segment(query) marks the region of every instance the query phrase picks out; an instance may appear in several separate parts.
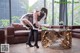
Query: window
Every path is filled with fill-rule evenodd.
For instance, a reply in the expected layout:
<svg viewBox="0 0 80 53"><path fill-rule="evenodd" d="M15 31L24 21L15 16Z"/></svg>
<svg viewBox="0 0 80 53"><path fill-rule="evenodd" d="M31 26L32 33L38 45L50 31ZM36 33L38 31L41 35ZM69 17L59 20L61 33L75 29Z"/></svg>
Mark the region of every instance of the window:
<svg viewBox="0 0 80 53"><path fill-rule="evenodd" d="M28 5L28 11L30 12L34 12L32 11L36 9L37 10L40 10L43 6L44 8L44 0L28 0L29 4Z"/></svg>
<svg viewBox="0 0 80 53"><path fill-rule="evenodd" d="M73 8L74 12L74 16L73 21L73 25L80 25L80 0L74 0L74 10Z"/></svg>
<svg viewBox="0 0 80 53"><path fill-rule="evenodd" d="M30 12L31 12L35 9L40 10L43 6L44 8L44 0L0 0L0 12L3 12L1 13L0 14L0 28L2 28L10 25L10 23L19 23L20 21L20 19L22 15L27 13ZM10 5L9 6L9 4L10 4ZM11 10L11 11L10 12L10 10Z"/></svg>
<svg viewBox="0 0 80 53"><path fill-rule="evenodd" d="M21 16L24 14L28 13L29 12L34 12L32 11L36 9L39 10L43 7L46 7L48 9L48 13L46 22L48 23L46 24L53 25L51 24L58 25L59 25L59 20L60 16L59 18L60 6L60 0L54 0L54 3L53 0L4 0L0 0L0 13L1 11L0 16L0 28L2 28L10 25L10 20L12 24L13 23L19 23L20 21ZM68 20L67 18L68 24L69 25L73 25L71 24L76 25L80 25L80 1L78 0L74 0L74 1L73 5L72 2L73 0L67 0L67 16ZM9 4L11 3L11 7ZM12 1L10 2L8 1ZM44 5L46 4L46 6ZM44 3L45 1L45 4Z"/></svg>
<svg viewBox="0 0 80 53"><path fill-rule="evenodd" d="M9 0L0 0L0 28L2 28L8 26L10 24L9 21L10 17L9 16Z"/></svg>
<svg viewBox="0 0 80 53"><path fill-rule="evenodd" d="M19 23L20 21L20 19L22 15L27 13L28 7L28 0L11 0L11 15L12 23Z"/></svg>
<svg viewBox="0 0 80 53"><path fill-rule="evenodd" d="M46 6L48 10L47 21L46 20L47 24L51 25L52 23L52 0L46 0Z"/></svg>
<svg viewBox="0 0 80 53"><path fill-rule="evenodd" d="M68 19L68 24L69 26L72 25L72 0L67 0L67 13L68 17L67 15Z"/></svg>
<svg viewBox="0 0 80 53"><path fill-rule="evenodd" d="M54 25L59 25L59 12L60 0L54 0Z"/></svg>
<svg viewBox="0 0 80 53"><path fill-rule="evenodd" d="M12 19L12 23L19 23L21 21L19 20L22 15L28 13L29 12L33 12L34 9L38 9L37 10L41 9L44 5L44 0L11 0L11 13Z"/></svg>
<svg viewBox="0 0 80 53"><path fill-rule="evenodd" d="M54 4L53 2L52 4L53 1L51 0L46 0L46 6L48 9L48 15L47 20L47 24L52 25L52 24L57 25L59 25L59 0L54 0ZM54 22L53 24L52 22L52 18ZM58 3L57 4L57 2L58 2ZM52 5L53 4L55 5ZM54 8L54 9L53 10L53 8Z"/></svg>

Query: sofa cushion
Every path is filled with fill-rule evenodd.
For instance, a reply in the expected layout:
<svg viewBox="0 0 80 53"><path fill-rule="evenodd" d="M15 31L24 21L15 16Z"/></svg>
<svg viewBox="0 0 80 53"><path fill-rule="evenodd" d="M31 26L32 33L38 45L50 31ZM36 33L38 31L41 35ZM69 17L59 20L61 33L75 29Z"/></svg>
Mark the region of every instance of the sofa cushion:
<svg viewBox="0 0 80 53"><path fill-rule="evenodd" d="M72 32L76 33L80 33L80 29L73 29Z"/></svg>
<svg viewBox="0 0 80 53"><path fill-rule="evenodd" d="M15 36L20 36L29 35L30 30L17 30L14 32ZM38 30L39 34L41 33L41 30Z"/></svg>
<svg viewBox="0 0 80 53"><path fill-rule="evenodd" d="M12 25L14 28L14 30L27 30L25 26L24 28L23 25L19 23L12 23Z"/></svg>
<svg viewBox="0 0 80 53"><path fill-rule="evenodd" d="M19 30L15 31L15 36L27 36L29 34L30 30Z"/></svg>
<svg viewBox="0 0 80 53"><path fill-rule="evenodd" d="M80 38L80 33L72 33L72 36L78 38Z"/></svg>
<svg viewBox="0 0 80 53"><path fill-rule="evenodd" d="M23 25L19 23L12 23L12 26L16 28L23 27Z"/></svg>

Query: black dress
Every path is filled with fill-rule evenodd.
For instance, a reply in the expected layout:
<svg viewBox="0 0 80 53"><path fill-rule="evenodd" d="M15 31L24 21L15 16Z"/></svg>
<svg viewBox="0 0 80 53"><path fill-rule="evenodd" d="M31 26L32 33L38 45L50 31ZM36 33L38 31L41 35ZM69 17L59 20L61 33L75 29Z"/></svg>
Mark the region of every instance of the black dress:
<svg viewBox="0 0 80 53"><path fill-rule="evenodd" d="M30 31L28 39L26 44L27 44L31 47L32 47L31 42L32 37L34 36L34 40L35 42L34 47L35 45L38 49L39 48L38 43L38 30L33 29L31 26L27 25L26 26L30 28ZM38 27L34 24L33 23L33 14L25 14L27 15L23 15L25 16L21 18L23 19L26 18L32 23L35 28L36 28Z"/></svg>

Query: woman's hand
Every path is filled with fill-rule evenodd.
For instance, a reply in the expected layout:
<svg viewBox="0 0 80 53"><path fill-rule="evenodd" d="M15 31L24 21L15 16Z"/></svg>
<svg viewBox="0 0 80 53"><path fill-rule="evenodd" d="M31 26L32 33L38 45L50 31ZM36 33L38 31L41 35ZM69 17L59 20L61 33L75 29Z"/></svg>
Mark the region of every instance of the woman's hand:
<svg viewBox="0 0 80 53"><path fill-rule="evenodd" d="M35 22L34 27L39 28L41 28L41 25L37 23L36 24Z"/></svg>

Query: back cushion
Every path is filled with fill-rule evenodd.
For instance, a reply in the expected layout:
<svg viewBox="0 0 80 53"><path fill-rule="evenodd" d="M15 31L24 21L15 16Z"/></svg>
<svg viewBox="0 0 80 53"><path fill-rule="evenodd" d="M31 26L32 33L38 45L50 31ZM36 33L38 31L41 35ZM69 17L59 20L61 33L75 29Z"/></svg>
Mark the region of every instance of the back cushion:
<svg viewBox="0 0 80 53"><path fill-rule="evenodd" d="M18 23L13 23L12 26L13 26L15 30L26 30L26 29L25 26L24 28L22 24Z"/></svg>

